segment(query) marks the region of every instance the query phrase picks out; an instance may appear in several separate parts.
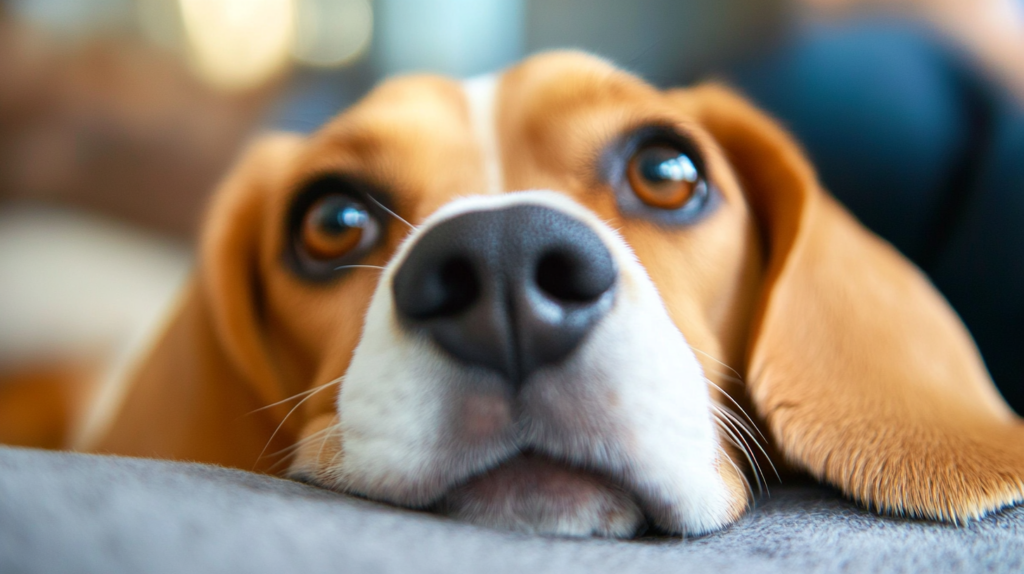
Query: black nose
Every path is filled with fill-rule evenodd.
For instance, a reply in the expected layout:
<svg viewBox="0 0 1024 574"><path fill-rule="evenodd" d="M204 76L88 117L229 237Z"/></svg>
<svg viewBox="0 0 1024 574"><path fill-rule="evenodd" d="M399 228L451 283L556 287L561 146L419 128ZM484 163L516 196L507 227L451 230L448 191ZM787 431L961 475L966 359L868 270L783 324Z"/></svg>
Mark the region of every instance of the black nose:
<svg viewBox="0 0 1024 574"><path fill-rule="evenodd" d="M465 213L444 222L422 235L393 279L393 293L398 314L407 326L424 329L447 353L467 363L496 370L517 385L538 367L559 362L568 356L611 306L617 273L613 259L600 238L581 221L555 210L535 205L520 205L497 210Z"/></svg>

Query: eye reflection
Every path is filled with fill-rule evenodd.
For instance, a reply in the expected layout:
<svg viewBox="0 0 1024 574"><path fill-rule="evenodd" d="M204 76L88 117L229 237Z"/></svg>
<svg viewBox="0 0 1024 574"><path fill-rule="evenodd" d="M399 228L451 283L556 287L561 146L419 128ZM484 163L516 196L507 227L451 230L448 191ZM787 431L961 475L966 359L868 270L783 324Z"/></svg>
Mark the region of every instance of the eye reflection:
<svg viewBox="0 0 1024 574"><path fill-rule="evenodd" d="M340 220L345 226L352 227L364 227L369 218L369 214L364 210L358 209L349 205L343 209L341 213Z"/></svg>
<svg viewBox="0 0 1024 574"><path fill-rule="evenodd" d="M311 206L303 220L301 236L302 243L308 255L321 260L330 260L339 258L347 254L360 245L371 222L371 216L365 207L359 202L345 195L333 194L319 200Z"/></svg>

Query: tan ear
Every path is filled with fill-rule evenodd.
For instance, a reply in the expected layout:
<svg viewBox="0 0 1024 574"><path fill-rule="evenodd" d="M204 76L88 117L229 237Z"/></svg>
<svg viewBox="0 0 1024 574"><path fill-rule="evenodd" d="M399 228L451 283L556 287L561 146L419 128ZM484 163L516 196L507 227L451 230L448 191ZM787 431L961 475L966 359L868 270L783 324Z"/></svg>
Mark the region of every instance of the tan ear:
<svg viewBox="0 0 1024 574"><path fill-rule="evenodd" d="M799 148L783 130L741 98L718 86L708 86L676 95L683 98L724 149L763 228L768 247L768 266L748 352L747 377L750 396L782 451L793 462L875 510L960 523L1017 502L1024 496L1024 427L1000 397L965 326L925 276L892 247L866 230L821 188Z"/></svg>
<svg viewBox="0 0 1024 574"><path fill-rule="evenodd" d="M300 144L299 137L281 134L263 137L251 147L216 192L201 236L198 271L165 330L123 389L123 396L116 406L100 405L98 416L109 418L92 424L102 426L102 437L91 449L110 453L203 461L249 469L268 467L271 460L258 460L262 451L278 451L289 439L291 429L283 429L269 447L268 442L282 416L276 409L256 410L286 398L265 339L267 332L261 321L257 265L266 194L280 185L280 180Z"/></svg>

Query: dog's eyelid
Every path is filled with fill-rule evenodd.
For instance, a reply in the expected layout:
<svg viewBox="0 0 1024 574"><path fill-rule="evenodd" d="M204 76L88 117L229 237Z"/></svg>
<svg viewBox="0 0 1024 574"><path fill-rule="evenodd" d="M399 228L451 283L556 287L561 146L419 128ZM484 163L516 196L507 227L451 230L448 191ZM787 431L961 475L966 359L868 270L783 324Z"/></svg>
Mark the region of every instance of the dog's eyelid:
<svg viewBox="0 0 1024 574"><path fill-rule="evenodd" d="M686 125L675 123L657 122L655 123L643 123L626 132L623 139L632 144L634 150L640 147L662 143L666 145L677 147L686 152L703 171L704 167L704 151L698 139Z"/></svg>
<svg viewBox="0 0 1024 574"><path fill-rule="evenodd" d="M297 179L297 183L292 185L292 204L299 200L301 195L308 193L315 195L334 192L334 190L316 188L320 185L344 188L342 192L353 196L358 199L368 199L377 204L391 210L395 210L392 194L387 191L389 186L379 181L379 179L363 173L337 170L317 170Z"/></svg>
<svg viewBox="0 0 1024 574"><path fill-rule="evenodd" d="M614 168L614 156L619 155L619 160L645 146L660 143L679 148L693 161L701 174L709 183L713 180L708 163L705 159L708 155L707 144L696 134L691 124L667 119L649 119L630 124L624 129L618 131L617 135L608 139L602 151L596 154L597 173L602 174L602 178L608 178L610 168Z"/></svg>
<svg viewBox="0 0 1024 574"><path fill-rule="evenodd" d="M325 170L313 171L301 180L299 184L295 185L292 200L293 204L300 200L300 194L309 193L310 187L324 181L334 181L347 188L345 193L364 203L379 220L383 228L390 227L391 223L397 223L403 227L414 228L401 206L394 198L402 193L396 193L394 183L357 171Z"/></svg>
<svg viewBox="0 0 1024 574"><path fill-rule="evenodd" d="M685 141L696 149L701 148L698 144L700 138L695 134L695 125L690 122L667 118L650 118L628 124L625 128L619 131L619 137L624 140L638 135L655 134L662 134L677 140Z"/></svg>
<svg viewBox="0 0 1024 574"><path fill-rule="evenodd" d="M398 217L390 206L390 197L377 186L360 177L338 172L325 171L310 174L295 185L285 220L285 243L283 247L284 263L294 274L307 281L321 283L332 281L368 255L383 242L387 234L387 229ZM335 259L324 259L308 251L301 235L308 211L329 196L345 196L370 218L362 224L360 242Z"/></svg>

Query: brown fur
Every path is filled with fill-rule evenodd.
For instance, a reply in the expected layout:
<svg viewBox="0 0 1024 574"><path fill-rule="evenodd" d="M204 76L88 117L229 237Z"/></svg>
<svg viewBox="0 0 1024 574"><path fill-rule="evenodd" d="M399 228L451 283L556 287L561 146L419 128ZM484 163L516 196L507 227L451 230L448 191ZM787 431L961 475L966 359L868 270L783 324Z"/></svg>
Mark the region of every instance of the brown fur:
<svg viewBox="0 0 1024 574"><path fill-rule="evenodd" d="M85 402L96 370L88 365L71 362L54 365L27 364L15 368L11 366L0 370L0 443L4 444L55 449L67 448L66 440L79 404Z"/></svg>

